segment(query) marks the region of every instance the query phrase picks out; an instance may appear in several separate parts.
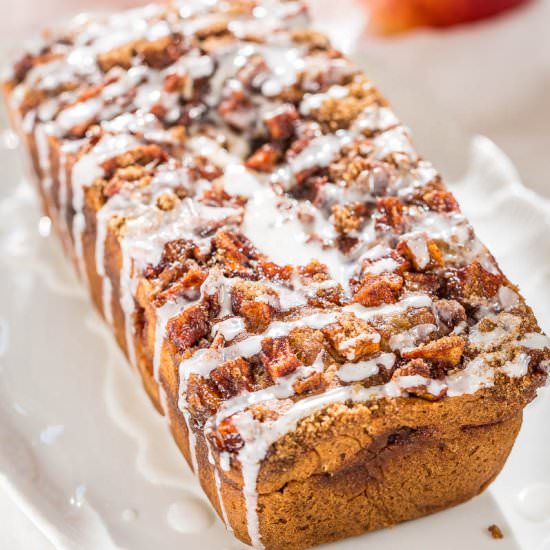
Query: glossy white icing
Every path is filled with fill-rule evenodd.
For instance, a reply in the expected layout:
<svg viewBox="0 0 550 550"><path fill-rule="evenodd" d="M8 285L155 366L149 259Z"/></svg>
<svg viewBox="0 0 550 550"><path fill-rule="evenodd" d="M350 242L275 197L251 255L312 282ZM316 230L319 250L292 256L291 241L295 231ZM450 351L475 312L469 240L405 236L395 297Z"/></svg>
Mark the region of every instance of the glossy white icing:
<svg viewBox="0 0 550 550"><path fill-rule="evenodd" d="M405 237L405 241L408 247L412 253L419 268L422 269L426 268L430 261L430 256L427 245L426 235L420 234L416 234Z"/></svg>
<svg viewBox="0 0 550 550"><path fill-rule="evenodd" d="M429 338L430 334L437 330L436 326L429 323L417 325L408 330L399 333L392 336L389 341L390 348L394 351L398 351L400 352L409 350L415 347L420 343Z"/></svg>
<svg viewBox="0 0 550 550"><path fill-rule="evenodd" d="M519 342L518 344L526 348L531 349L542 349L550 347L550 338L544 334L538 333L527 333Z"/></svg>
<svg viewBox="0 0 550 550"><path fill-rule="evenodd" d="M355 382L364 380L378 373L381 366L386 369L390 368L394 365L396 357L393 353L384 353L379 356L374 358L354 363L346 363L339 368L337 375L339 379L345 382Z"/></svg>
<svg viewBox="0 0 550 550"><path fill-rule="evenodd" d="M222 334L227 342L233 340L234 338L245 330L245 325L244 320L240 317L233 317L215 324L212 328L212 335L214 336L217 334Z"/></svg>
<svg viewBox="0 0 550 550"><path fill-rule="evenodd" d="M49 189L52 184L52 178L49 152L48 137L53 131L52 125L48 124L41 124L36 125L35 132L35 139L40 167L42 174L42 183L45 189Z"/></svg>
<svg viewBox="0 0 550 550"><path fill-rule="evenodd" d="M170 319L185 309L186 305L184 301L183 305L180 301L168 301L162 306L156 309L154 349L153 358L153 377L160 386L159 372L161 361L161 356L167 325Z"/></svg>
<svg viewBox="0 0 550 550"><path fill-rule="evenodd" d="M349 91L347 87L338 85L334 85L329 88L327 92L314 94L306 94L300 105L300 112L304 115L309 115L312 110L320 108L327 99L336 98L342 98L349 95Z"/></svg>
<svg viewBox="0 0 550 550"><path fill-rule="evenodd" d="M352 128L361 132L369 131L367 132L385 131L399 124L399 121L395 115L390 109L383 107L369 106L363 110L363 111L354 122Z"/></svg>
<svg viewBox="0 0 550 550"><path fill-rule="evenodd" d="M498 293L498 297L501 307L506 310L511 309L515 307L519 304L519 297L517 293L509 287L505 286L500 286Z"/></svg>
<svg viewBox="0 0 550 550"><path fill-rule="evenodd" d="M502 366L500 370L505 374L511 378L517 378L527 375L530 358L527 353L521 353L512 360L508 361Z"/></svg>
<svg viewBox="0 0 550 550"><path fill-rule="evenodd" d="M470 328L469 339L472 345L476 346L479 350L491 350L501 345L512 337L514 333L519 327L521 320L519 317L506 313L502 313L497 316L490 314L483 318L486 320L475 325ZM479 325L488 321L492 321L493 325L492 329L487 331L482 331Z"/></svg>
<svg viewBox="0 0 550 550"><path fill-rule="evenodd" d="M234 532L228 519L227 513L222 493L221 485L221 481L220 474L216 465L211 446L208 444L208 458L209 462L213 467L213 472L217 495L218 503L224 524L229 532Z"/></svg>

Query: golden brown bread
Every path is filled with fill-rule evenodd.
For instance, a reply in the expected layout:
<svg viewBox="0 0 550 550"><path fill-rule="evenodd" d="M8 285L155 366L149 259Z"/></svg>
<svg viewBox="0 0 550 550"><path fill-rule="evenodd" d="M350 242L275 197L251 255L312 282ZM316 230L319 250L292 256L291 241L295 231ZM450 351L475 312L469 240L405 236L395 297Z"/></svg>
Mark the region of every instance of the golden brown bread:
<svg viewBox="0 0 550 550"><path fill-rule="evenodd" d="M177 3L138 10L119 18L79 23L20 58L5 86L13 122L27 142L44 206L90 292L159 412L166 414L175 439L218 513L241 541L268 548L303 548L419 517L467 500L482 491L500 471L520 427L523 409L546 378L550 350L528 306L478 239L434 169L413 150L408 134L371 83L319 34L305 29L301 2L264 2Z"/></svg>

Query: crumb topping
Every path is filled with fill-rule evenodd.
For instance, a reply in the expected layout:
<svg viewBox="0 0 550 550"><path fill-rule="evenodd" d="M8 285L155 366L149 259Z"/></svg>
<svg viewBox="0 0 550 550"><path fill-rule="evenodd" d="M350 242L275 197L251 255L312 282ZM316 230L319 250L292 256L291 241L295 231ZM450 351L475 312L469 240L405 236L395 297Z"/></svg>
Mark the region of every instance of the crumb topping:
<svg viewBox="0 0 550 550"><path fill-rule="evenodd" d="M496 540L505 538L502 532L502 530L495 524L491 524L487 529L491 537Z"/></svg>

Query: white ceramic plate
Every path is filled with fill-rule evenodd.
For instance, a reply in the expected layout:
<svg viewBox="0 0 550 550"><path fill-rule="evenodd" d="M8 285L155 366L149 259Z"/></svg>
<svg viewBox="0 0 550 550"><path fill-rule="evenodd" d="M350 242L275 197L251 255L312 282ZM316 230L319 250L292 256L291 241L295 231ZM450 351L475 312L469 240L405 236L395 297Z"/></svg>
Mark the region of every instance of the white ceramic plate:
<svg viewBox="0 0 550 550"><path fill-rule="evenodd" d="M24 180L13 134L6 132L1 137L0 163L3 174L0 200L0 484L52 544L58 548L107 549L227 549L246 548L225 532L178 452L161 417L153 409L141 387L86 298L53 236L46 218L41 218L31 186ZM374 549L453 549L550 550L550 451L547 422L550 411L550 395L545 389L539 399L527 409L524 428L501 476L485 494L457 508L381 532L330 545L333 550L356 549L368 545ZM429 123L421 124L422 143L437 152L443 169L456 173L456 158L466 159L467 172L452 186L468 215L511 279L520 284L525 297L535 308L542 326L550 329L549 263L550 249L550 205L524 188L508 158L488 139L476 136L433 106ZM419 94L420 85L411 80L410 92L401 104L403 114L409 105L427 106ZM347 32L345 46L355 45L357 58L364 61L365 45ZM495 543L485 529L494 522L504 530L505 539ZM374 66L381 59L373 49ZM445 136L445 149L437 136Z"/></svg>

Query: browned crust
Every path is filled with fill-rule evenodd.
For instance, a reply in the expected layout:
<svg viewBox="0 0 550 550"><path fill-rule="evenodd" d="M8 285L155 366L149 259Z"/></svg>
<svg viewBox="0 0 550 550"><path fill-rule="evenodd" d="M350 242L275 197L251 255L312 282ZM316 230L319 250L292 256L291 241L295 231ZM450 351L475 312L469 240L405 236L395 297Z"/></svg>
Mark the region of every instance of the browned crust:
<svg viewBox="0 0 550 550"><path fill-rule="evenodd" d="M501 470L517 436L522 420L521 403L508 409L488 395L469 400L478 410L481 401L489 400L486 413L468 418L478 423L462 425L449 421L464 398L448 399L439 414L415 410L418 400L403 400L399 413L389 417L387 422L382 415L374 420L368 408L361 405L352 406L347 413L340 413L333 429L289 460L273 452L262 466L258 488L258 510L263 544L270 549L305 548L374 530L433 513L466 501L484 490ZM232 470L226 474L218 467L226 513L237 537L249 543L241 481L238 471ZM200 483L221 517L214 477L214 467L209 463L204 439L199 434L197 449ZM176 402L168 396L171 431L180 449L189 462L187 431Z"/></svg>

